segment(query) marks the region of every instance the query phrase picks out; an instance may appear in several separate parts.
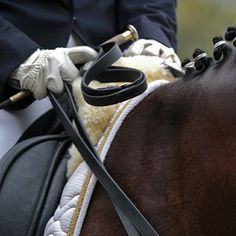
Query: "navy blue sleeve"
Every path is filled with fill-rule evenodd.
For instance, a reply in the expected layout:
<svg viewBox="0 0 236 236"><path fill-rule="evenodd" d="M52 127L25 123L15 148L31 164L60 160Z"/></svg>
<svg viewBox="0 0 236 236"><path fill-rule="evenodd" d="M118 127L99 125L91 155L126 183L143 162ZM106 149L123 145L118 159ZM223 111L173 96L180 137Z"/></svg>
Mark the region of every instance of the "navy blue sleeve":
<svg viewBox="0 0 236 236"><path fill-rule="evenodd" d="M6 98L8 91L6 87L6 81L10 73L14 71L17 67L31 55L39 46L22 32L9 22L7 21L0 15L0 101Z"/></svg>
<svg viewBox="0 0 236 236"><path fill-rule="evenodd" d="M118 21L119 27L121 31L129 24L133 24L138 31L140 38L150 39L154 39L160 42L169 47L173 47L176 51L177 46L176 33L177 29L176 22L176 0L118 0Z"/></svg>

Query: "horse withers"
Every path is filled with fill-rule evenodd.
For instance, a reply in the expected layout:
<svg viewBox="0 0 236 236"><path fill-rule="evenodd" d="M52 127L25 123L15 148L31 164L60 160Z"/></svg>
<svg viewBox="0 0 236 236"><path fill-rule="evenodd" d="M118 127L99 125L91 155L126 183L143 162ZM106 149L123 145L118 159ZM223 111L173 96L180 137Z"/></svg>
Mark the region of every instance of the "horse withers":
<svg viewBox="0 0 236 236"><path fill-rule="evenodd" d="M188 236L201 235L208 236L215 235L233 236L236 232L236 115L236 51L219 39L215 44L214 59L208 57L200 50L196 50L194 54L194 65L188 68L184 77L161 87L147 97L126 117L112 143L106 158L105 164L109 172L150 222L161 236ZM95 189L89 209L80 235L125 235L125 232L107 195L99 183ZM226 39L233 40L228 35L236 35L235 28L230 27L226 34Z"/></svg>

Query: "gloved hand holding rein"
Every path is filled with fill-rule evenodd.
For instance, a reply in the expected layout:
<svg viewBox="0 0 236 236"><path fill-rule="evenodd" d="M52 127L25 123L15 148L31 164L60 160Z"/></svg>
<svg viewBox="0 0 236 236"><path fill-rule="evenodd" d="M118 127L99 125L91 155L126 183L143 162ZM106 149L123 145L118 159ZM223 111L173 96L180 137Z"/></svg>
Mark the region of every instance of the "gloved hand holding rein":
<svg viewBox="0 0 236 236"><path fill-rule="evenodd" d="M92 60L97 56L97 52L93 49L89 47L85 46L77 46L79 47L67 48L57 48L54 50L37 50L10 75L11 79L14 80L19 81L20 89L23 89L31 91L35 99L41 99L47 96L47 89L48 89L56 93L61 93L63 90L63 80L72 83L75 79L79 77L80 71L76 68L75 64L80 64L88 62Z"/></svg>

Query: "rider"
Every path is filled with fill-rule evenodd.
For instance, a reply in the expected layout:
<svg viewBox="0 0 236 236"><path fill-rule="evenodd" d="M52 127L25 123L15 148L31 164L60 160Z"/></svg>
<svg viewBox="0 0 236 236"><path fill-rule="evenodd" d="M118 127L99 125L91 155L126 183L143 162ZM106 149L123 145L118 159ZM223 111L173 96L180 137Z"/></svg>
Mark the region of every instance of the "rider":
<svg viewBox="0 0 236 236"><path fill-rule="evenodd" d="M15 0L0 0L0 102L16 92L9 84L13 81L21 89L31 90L32 95L17 105L22 110L11 109L0 112L0 159L6 151L16 143L28 127L45 112L51 109L50 103L46 97L47 88L59 94L63 91L62 80L73 82L79 75L79 71L74 64L87 62L94 59L97 54L93 48L115 35L123 31L129 23L134 25L138 32L141 39L130 45L126 44L125 56L131 56L140 54L164 57L179 65L179 61L174 51L176 47L176 0L168 0L164 1L158 0L143 1L131 0L122 1L66 0L56 0L48 1L36 0L32 1L28 0L19 1Z"/></svg>

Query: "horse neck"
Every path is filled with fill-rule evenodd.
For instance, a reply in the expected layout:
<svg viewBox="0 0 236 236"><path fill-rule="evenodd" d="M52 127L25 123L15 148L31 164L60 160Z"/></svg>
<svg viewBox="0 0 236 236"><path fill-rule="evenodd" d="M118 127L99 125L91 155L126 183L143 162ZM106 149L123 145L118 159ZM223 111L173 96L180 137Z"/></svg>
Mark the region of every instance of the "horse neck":
<svg viewBox="0 0 236 236"><path fill-rule="evenodd" d="M236 130L232 130L232 123L221 114L225 104L215 104L214 100L203 87L209 83L204 77L201 81L193 81L188 84L182 80L164 87L150 96L129 115L119 131L108 155L106 164L112 175L124 189L137 206L141 208L147 218L155 227L161 235L233 235L235 228L232 217L234 201L232 194L235 172L235 162L233 158L236 153ZM213 86L220 91L219 86ZM223 99L219 97L217 101Z"/></svg>
<svg viewBox="0 0 236 236"><path fill-rule="evenodd" d="M149 96L127 116L115 138L108 153L105 163L109 172L158 232L161 236L196 235L232 235L236 232L234 215L235 203L235 173L236 137L235 114L236 100L233 95L235 90L234 74L228 73L229 68L233 69L235 55L220 65L215 66L193 78L186 78L163 87ZM114 231L118 235L125 235L122 225L117 217L113 207L102 187L98 184L83 228L82 235L95 235L104 232L105 236Z"/></svg>

